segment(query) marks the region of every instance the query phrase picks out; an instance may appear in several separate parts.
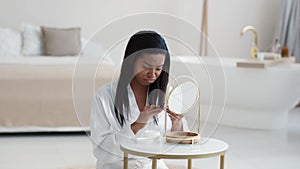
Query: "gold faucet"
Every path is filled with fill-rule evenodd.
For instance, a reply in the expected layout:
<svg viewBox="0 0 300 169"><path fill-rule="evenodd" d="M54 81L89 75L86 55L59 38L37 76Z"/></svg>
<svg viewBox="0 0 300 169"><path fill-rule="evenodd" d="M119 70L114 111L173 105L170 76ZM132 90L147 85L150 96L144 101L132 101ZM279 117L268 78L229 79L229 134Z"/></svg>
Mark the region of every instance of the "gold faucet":
<svg viewBox="0 0 300 169"><path fill-rule="evenodd" d="M258 40L257 33L254 27L252 26L245 26L242 30L240 34L242 36L243 36L245 32L249 30L253 32L254 34L254 42L253 46L254 45L251 49L251 54L252 58L256 59L257 58L258 46Z"/></svg>

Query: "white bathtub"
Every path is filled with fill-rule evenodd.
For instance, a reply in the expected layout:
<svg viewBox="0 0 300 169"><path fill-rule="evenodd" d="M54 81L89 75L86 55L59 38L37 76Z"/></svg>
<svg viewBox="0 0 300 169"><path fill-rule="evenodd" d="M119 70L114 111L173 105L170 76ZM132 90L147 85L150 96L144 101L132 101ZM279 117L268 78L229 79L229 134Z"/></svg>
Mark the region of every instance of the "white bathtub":
<svg viewBox="0 0 300 169"><path fill-rule="evenodd" d="M264 69L250 68L236 68L236 62L241 59L225 58L219 59L215 57L202 57L201 60L197 57L182 56L178 57L173 56L170 76L189 75L192 71L199 84L201 95L201 126L203 127L208 122L216 124L221 124L233 126L260 129L277 129L284 128L287 123L288 111L292 109L300 100L300 64L284 64ZM195 119L194 116L189 118Z"/></svg>

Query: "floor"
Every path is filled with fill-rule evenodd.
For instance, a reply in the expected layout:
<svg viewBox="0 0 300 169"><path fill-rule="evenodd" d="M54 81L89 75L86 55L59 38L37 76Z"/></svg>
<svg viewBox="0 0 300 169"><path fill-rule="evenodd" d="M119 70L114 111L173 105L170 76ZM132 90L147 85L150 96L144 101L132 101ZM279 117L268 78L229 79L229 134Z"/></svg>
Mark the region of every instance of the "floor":
<svg viewBox="0 0 300 169"><path fill-rule="evenodd" d="M300 169L300 108L295 108L289 114L289 127L285 130L255 130L236 128L225 126L220 126L213 137L227 142L230 146L225 158L225 168L230 169ZM89 138L84 134L75 134L69 133L67 134L37 135L20 135L14 136L0 135L0 169L78 169L89 169L95 167L95 160L92 153L92 147ZM203 160L193 160L193 166L200 169L209 168L218 168L219 158L210 158ZM166 162L177 168L185 168L186 161L180 160L167 160Z"/></svg>
<svg viewBox="0 0 300 169"><path fill-rule="evenodd" d="M230 169L299 169L300 167L300 108L292 110L289 114L289 124L287 130L256 130L236 128L223 126L219 127L213 137L220 139L228 143L230 147L225 157L225 168ZM193 161L193 166L200 169L206 169L219 168L219 158L210 158L212 159L199 160ZM180 162L172 160L173 166L175 162L181 166L187 162Z"/></svg>

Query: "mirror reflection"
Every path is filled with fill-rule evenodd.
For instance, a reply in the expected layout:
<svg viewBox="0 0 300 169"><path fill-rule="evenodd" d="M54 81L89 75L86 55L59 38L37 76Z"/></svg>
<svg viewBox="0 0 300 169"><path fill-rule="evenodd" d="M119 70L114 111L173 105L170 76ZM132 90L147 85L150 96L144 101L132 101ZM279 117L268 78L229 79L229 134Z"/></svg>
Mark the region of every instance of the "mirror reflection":
<svg viewBox="0 0 300 169"><path fill-rule="evenodd" d="M179 84L172 88L168 95L167 100L167 105L169 108L171 110L178 114L182 114L186 113L196 104L199 97L199 89L195 82L193 81L187 81Z"/></svg>

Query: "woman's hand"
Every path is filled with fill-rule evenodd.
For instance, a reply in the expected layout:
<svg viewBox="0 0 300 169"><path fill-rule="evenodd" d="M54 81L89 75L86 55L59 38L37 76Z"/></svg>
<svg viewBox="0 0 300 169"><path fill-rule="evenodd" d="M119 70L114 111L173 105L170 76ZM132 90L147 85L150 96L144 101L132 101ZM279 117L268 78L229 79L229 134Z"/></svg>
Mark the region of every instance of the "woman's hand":
<svg viewBox="0 0 300 169"><path fill-rule="evenodd" d="M178 114L172 111L168 108L166 108L166 112L167 112L172 122L172 126L171 131L183 131L183 127L182 120L183 116L182 114Z"/></svg>
<svg viewBox="0 0 300 169"><path fill-rule="evenodd" d="M131 128L135 135L140 129L141 129L145 127L149 119L150 119L154 118L152 117L160 113L161 111L162 113L163 108L159 108L154 106L155 105L148 105L150 106L145 106L141 112L138 118L135 122L131 124Z"/></svg>

